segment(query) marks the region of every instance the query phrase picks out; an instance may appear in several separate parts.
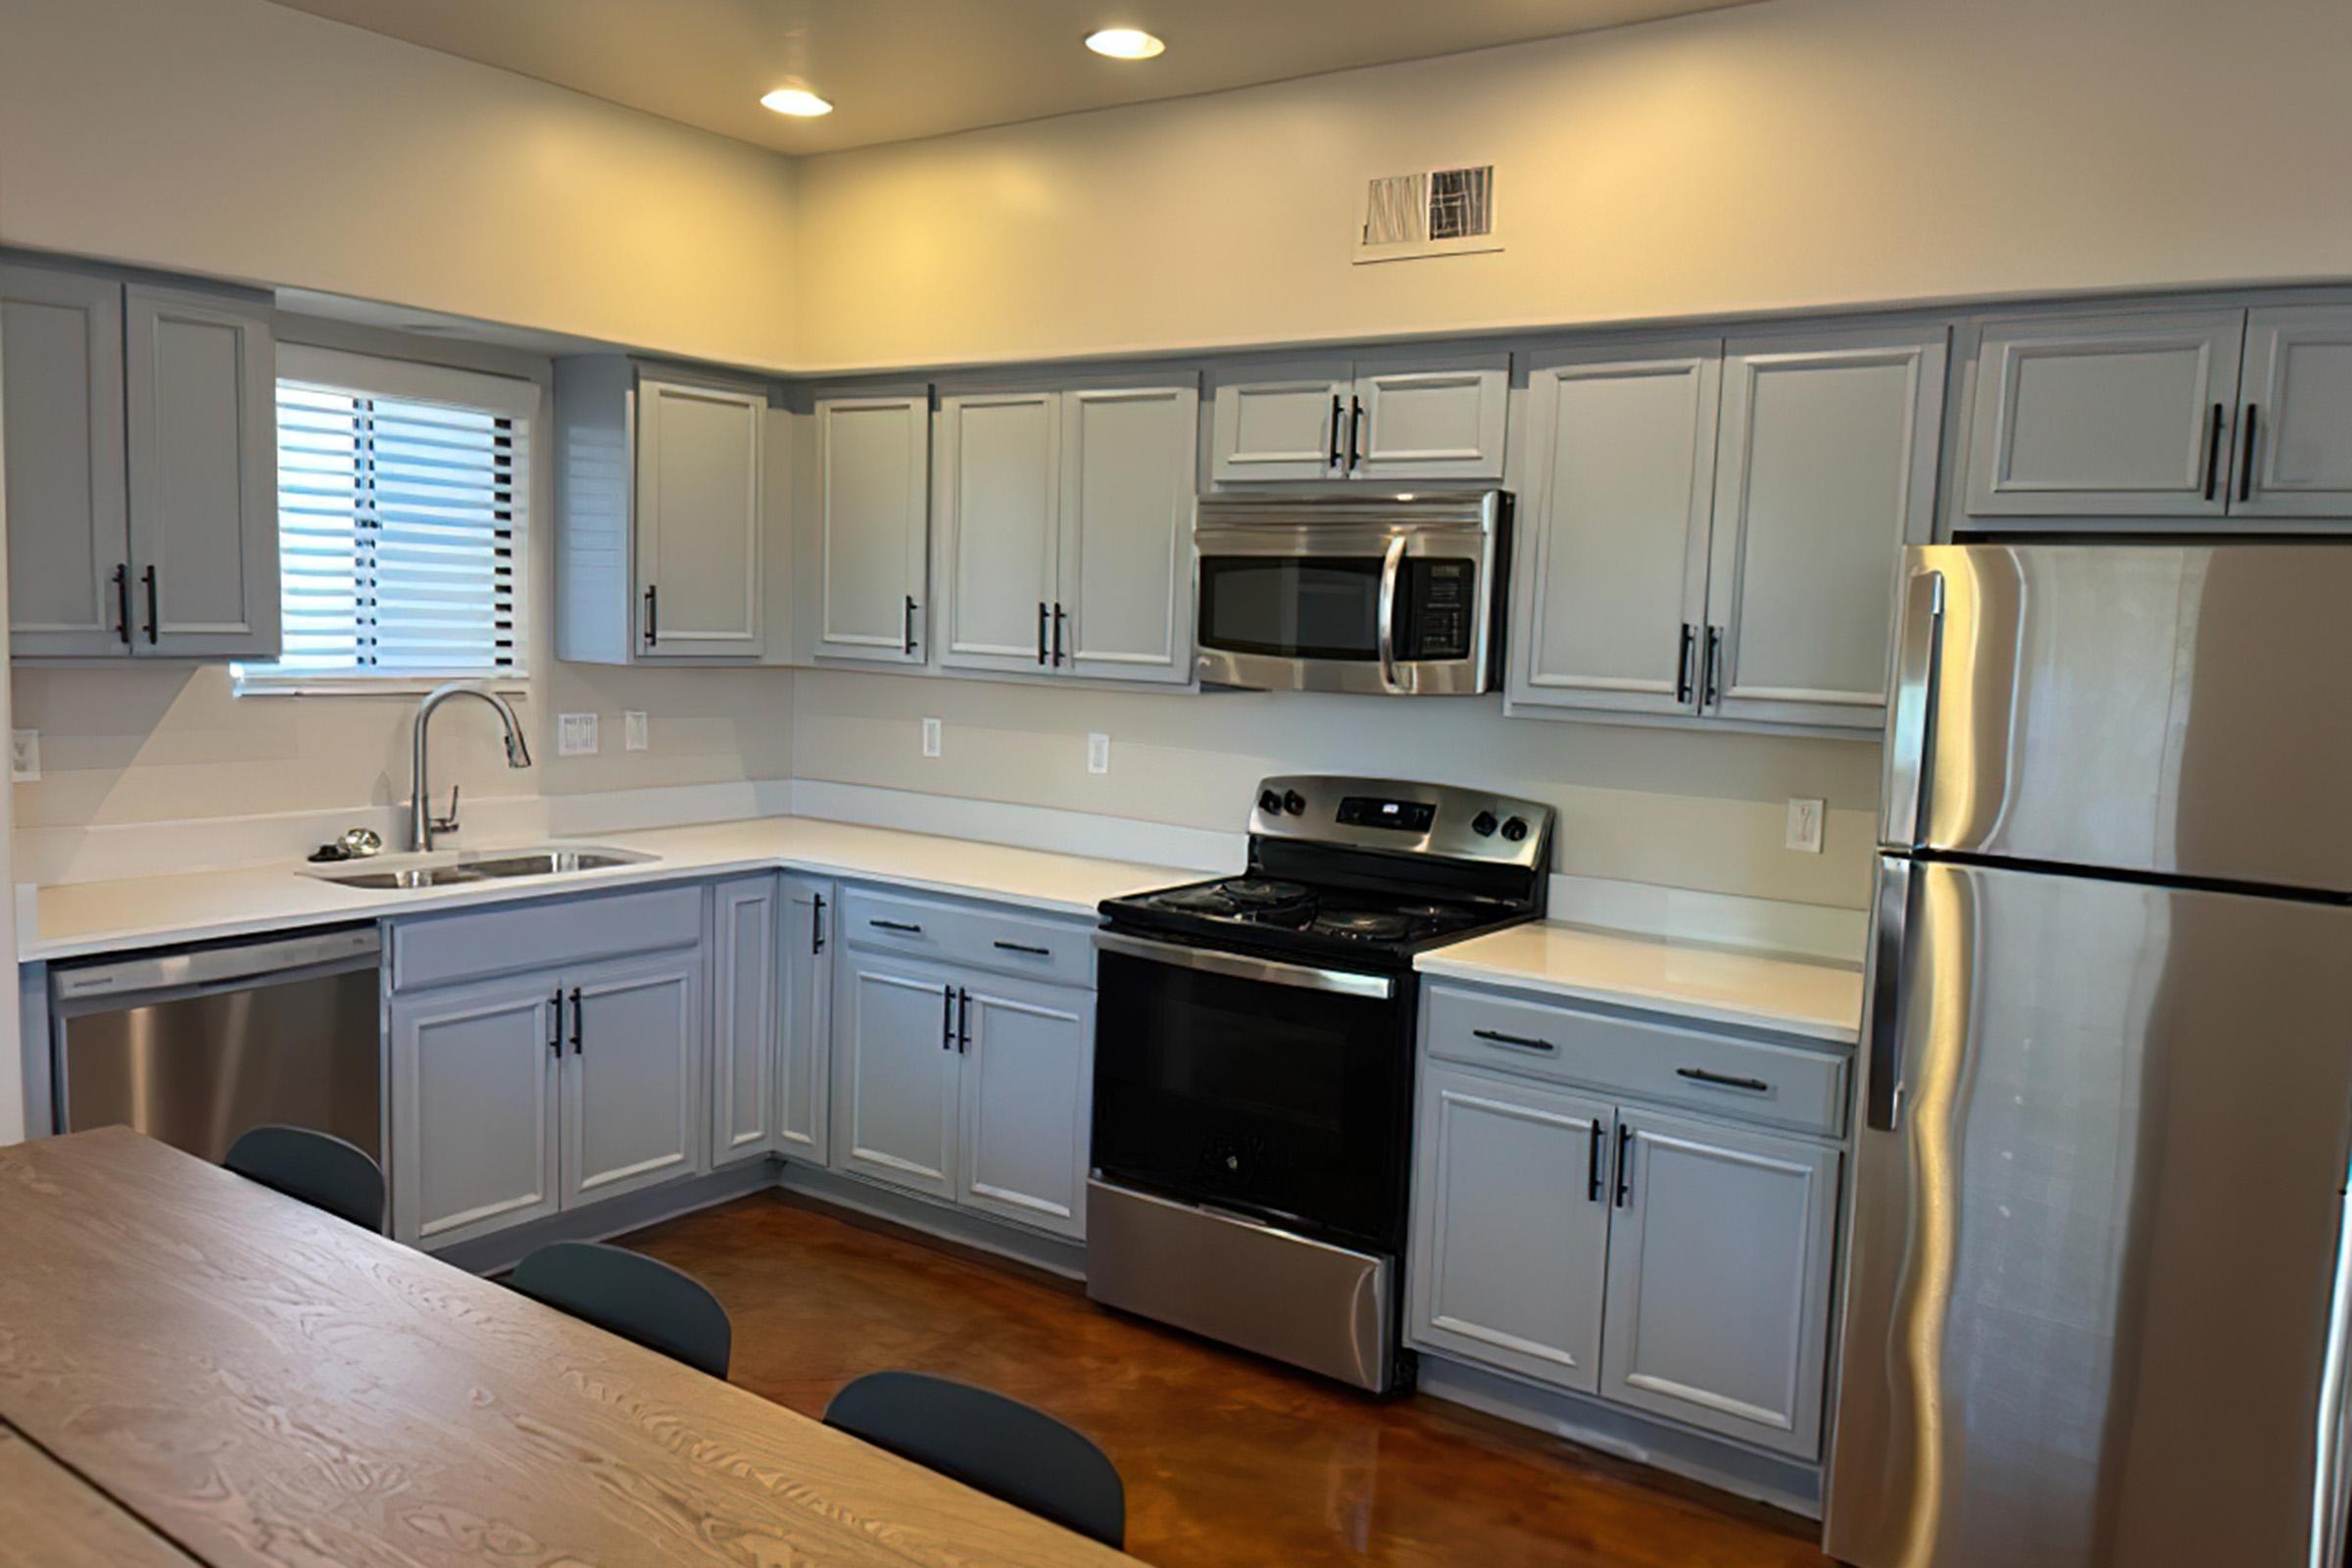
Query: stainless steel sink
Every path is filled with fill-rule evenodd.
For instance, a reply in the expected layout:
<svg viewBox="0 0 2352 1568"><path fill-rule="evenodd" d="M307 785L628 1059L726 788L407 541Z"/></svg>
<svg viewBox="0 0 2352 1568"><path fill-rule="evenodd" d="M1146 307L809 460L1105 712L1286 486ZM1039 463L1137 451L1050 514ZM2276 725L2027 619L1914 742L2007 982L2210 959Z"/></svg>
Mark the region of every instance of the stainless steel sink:
<svg viewBox="0 0 2352 1568"><path fill-rule="evenodd" d="M319 879L350 887L368 889L420 889L472 884L514 878L563 875L647 862L656 858L630 852L590 847L504 851L447 858L399 857L400 863L377 863L365 869L307 872Z"/></svg>

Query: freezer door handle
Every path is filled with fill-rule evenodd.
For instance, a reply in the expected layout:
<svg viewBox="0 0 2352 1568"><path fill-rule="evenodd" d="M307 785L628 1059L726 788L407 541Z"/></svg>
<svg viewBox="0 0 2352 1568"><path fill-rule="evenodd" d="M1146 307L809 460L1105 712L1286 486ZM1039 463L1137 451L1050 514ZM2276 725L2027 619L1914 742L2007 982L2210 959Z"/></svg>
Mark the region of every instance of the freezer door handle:
<svg viewBox="0 0 2352 1568"><path fill-rule="evenodd" d="M1900 1115L1903 1008L1902 971L1904 966L1914 866L1907 858L1884 857L1880 865L1868 1029L1866 1124L1875 1131L1895 1131Z"/></svg>
<svg viewBox="0 0 2352 1568"><path fill-rule="evenodd" d="M1915 572L1906 583L1886 746L1882 842L1891 847L1913 848L1923 844L1927 827L1936 713L1936 701L1945 611L1945 579L1942 571L1928 569Z"/></svg>

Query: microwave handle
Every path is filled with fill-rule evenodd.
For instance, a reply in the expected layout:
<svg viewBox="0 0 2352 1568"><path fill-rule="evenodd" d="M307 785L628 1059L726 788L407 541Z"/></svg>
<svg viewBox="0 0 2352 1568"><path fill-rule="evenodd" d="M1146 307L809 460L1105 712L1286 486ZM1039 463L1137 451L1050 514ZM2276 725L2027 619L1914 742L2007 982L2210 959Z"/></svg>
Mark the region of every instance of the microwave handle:
<svg viewBox="0 0 2352 1568"><path fill-rule="evenodd" d="M1398 680L1396 648L1396 604L1401 564L1408 545L1408 536L1401 531L1391 536L1384 558L1378 592L1377 618L1377 645L1380 672L1384 689L1392 694L1402 690Z"/></svg>

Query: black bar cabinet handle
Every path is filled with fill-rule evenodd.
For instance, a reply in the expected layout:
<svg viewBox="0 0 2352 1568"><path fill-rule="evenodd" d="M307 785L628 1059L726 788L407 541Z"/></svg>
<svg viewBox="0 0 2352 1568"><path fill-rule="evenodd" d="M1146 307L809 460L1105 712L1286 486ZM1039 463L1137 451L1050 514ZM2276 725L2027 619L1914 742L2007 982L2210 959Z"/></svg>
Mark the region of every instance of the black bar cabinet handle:
<svg viewBox="0 0 2352 1568"><path fill-rule="evenodd" d="M1595 1119L1591 1125L1589 1159L1588 1201L1600 1201L1602 1197L1602 1162L1604 1136L1602 1125Z"/></svg>
<svg viewBox="0 0 2352 1568"><path fill-rule="evenodd" d="M969 991L957 987L956 1049L959 1054L967 1053L970 1044L969 1021Z"/></svg>
<svg viewBox="0 0 2352 1568"><path fill-rule="evenodd" d="M999 950L1033 956L1052 956L1052 950L1046 947L1022 944L997 939L992 945Z"/></svg>
<svg viewBox="0 0 2352 1568"><path fill-rule="evenodd" d="M1756 1093L1770 1093L1771 1085L1767 1082L1756 1078L1726 1075L1699 1068L1681 1067L1676 1069L1677 1075L1684 1079L1715 1086Z"/></svg>
<svg viewBox="0 0 2352 1568"><path fill-rule="evenodd" d="M1530 1050L1547 1052L1555 1050L1554 1044L1546 1039L1517 1035L1482 1028L1472 1030L1475 1038L1493 1043Z"/></svg>
<svg viewBox="0 0 2352 1568"><path fill-rule="evenodd" d="M1702 706L1714 706L1720 697L1721 666L1723 632L1721 627L1710 625L1707 629L1705 646Z"/></svg>
<svg viewBox="0 0 2352 1568"><path fill-rule="evenodd" d="M812 896L811 955L821 955L824 949L824 913L826 903L824 896L820 893Z"/></svg>
<svg viewBox="0 0 2352 1568"><path fill-rule="evenodd" d="M1629 1148L1633 1130L1630 1124L1621 1123L1617 1130L1615 1206L1625 1207L1630 1205L1631 1183L1629 1156Z"/></svg>
<svg viewBox="0 0 2352 1568"><path fill-rule="evenodd" d="M917 603L910 594L904 598L903 626L903 654L911 657L916 649L913 631L913 620Z"/></svg>
<svg viewBox="0 0 2352 1568"><path fill-rule="evenodd" d="M955 1049L955 1013L956 988L951 985L943 985L943 1051Z"/></svg>
<svg viewBox="0 0 2352 1568"><path fill-rule="evenodd" d="M564 999L563 989L559 986L551 996L551 1037L548 1043L552 1056L560 1060L563 1054L564 1035L563 1024Z"/></svg>
<svg viewBox="0 0 2352 1568"><path fill-rule="evenodd" d="M1365 421L1365 410L1360 398L1351 398L1348 421L1348 453L1347 466L1351 471L1363 459L1359 438L1361 426Z"/></svg>
<svg viewBox="0 0 2352 1568"><path fill-rule="evenodd" d="M2241 456L2241 467L2238 498L2240 502L2250 501L2253 487L2258 431L2258 405L2249 401L2244 407L2244 438Z"/></svg>
<svg viewBox="0 0 2352 1568"><path fill-rule="evenodd" d="M2226 413L2226 406L2218 402L2213 405L2205 462L2204 479L2202 488L2204 500L2211 503L2216 497L2219 480L2219 468Z"/></svg>
<svg viewBox="0 0 2352 1568"><path fill-rule="evenodd" d="M918 934L923 930L919 923L905 922L880 918L869 918L869 926L874 928L909 934Z"/></svg>
<svg viewBox="0 0 2352 1568"><path fill-rule="evenodd" d="M118 565L114 570L113 579L117 600L119 636L126 648L133 643L128 567L126 564Z"/></svg>
<svg viewBox="0 0 2352 1568"><path fill-rule="evenodd" d="M1679 706L1691 702L1693 684L1692 658L1695 642L1695 627L1686 620L1681 626L1677 660L1677 680L1674 699Z"/></svg>
<svg viewBox="0 0 2352 1568"><path fill-rule="evenodd" d="M144 569L143 576L146 604L146 619L145 634L150 646L155 645L159 639L158 584L157 567L150 565Z"/></svg>
<svg viewBox="0 0 2352 1568"><path fill-rule="evenodd" d="M1066 617L1065 611L1059 602L1054 602L1052 620L1052 662L1056 667L1065 661L1063 646L1063 627Z"/></svg>
<svg viewBox="0 0 2352 1568"><path fill-rule="evenodd" d="M1343 400L1336 392L1332 398L1332 409L1328 462L1329 466L1338 467L1342 461L1342 445Z"/></svg>
<svg viewBox="0 0 2352 1568"><path fill-rule="evenodd" d="M572 1019L570 1042L575 1055L581 1054L583 1046L583 993L581 988L575 986L570 993Z"/></svg>
<svg viewBox="0 0 2352 1568"><path fill-rule="evenodd" d="M646 642L649 647L658 646L658 603L656 586L648 584L644 592L646 622Z"/></svg>
<svg viewBox="0 0 2352 1568"><path fill-rule="evenodd" d="M1048 662L1048 630L1049 618L1048 602L1041 600L1038 604L1037 662L1042 666Z"/></svg>

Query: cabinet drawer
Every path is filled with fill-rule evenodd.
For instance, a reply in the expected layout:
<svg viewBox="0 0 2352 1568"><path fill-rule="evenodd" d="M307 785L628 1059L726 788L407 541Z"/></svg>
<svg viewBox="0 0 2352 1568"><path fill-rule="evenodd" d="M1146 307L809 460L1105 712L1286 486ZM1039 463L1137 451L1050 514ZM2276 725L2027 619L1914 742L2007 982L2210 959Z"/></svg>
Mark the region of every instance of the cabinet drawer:
<svg viewBox="0 0 2352 1568"><path fill-rule="evenodd" d="M392 986L397 992L537 968L554 968L602 958L693 946L702 940L702 889L692 886L677 886L602 896L546 899L442 916L424 916L397 921L392 928Z"/></svg>
<svg viewBox="0 0 2352 1568"><path fill-rule="evenodd" d="M847 944L907 954L954 964L1029 976L1051 983L1089 987L1093 984L1092 926L1014 913L1001 909L849 887L842 894L840 933Z"/></svg>
<svg viewBox="0 0 2352 1568"><path fill-rule="evenodd" d="M1428 991L1426 1050L1439 1058L1590 1086L1600 1091L1683 1105L1729 1117L1836 1137L1843 1129L1847 1060L1831 1053L1746 1040L1670 1024L1642 1022L1437 985Z"/></svg>

